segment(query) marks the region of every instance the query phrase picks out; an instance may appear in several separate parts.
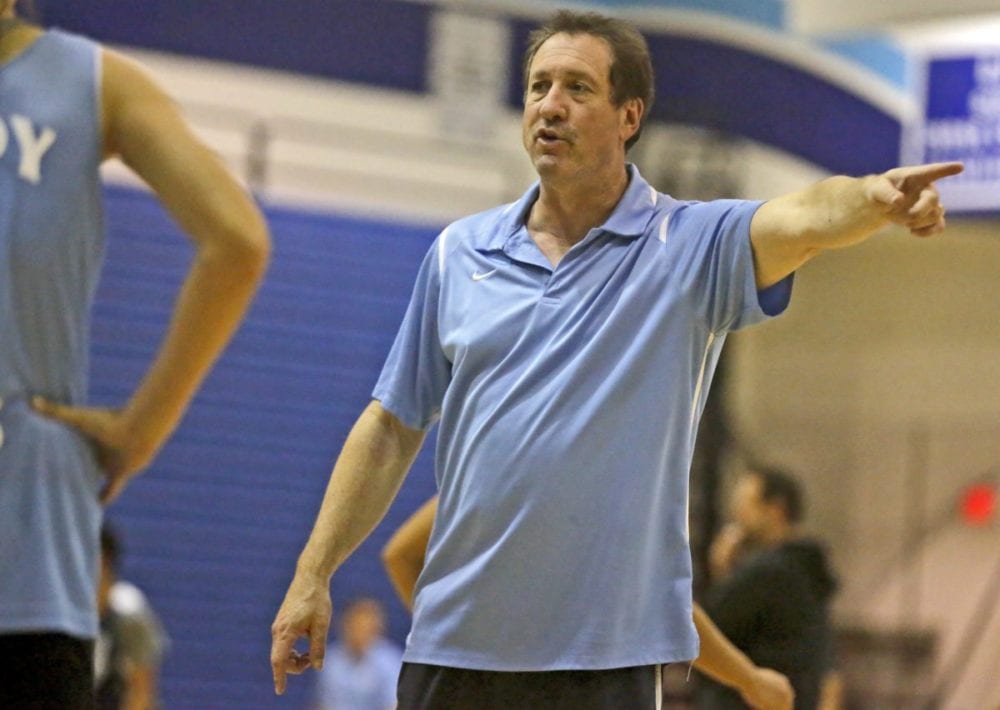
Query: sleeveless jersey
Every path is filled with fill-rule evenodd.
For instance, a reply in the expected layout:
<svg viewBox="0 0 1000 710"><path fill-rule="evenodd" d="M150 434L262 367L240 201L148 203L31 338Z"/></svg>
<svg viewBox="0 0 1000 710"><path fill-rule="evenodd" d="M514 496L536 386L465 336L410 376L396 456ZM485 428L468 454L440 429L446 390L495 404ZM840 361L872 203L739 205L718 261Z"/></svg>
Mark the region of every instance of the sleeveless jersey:
<svg viewBox="0 0 1000 710"><path fill-rule="evenodd" d="M0 428L0 632L56 631L90 639L97 632L96 593L101 512L97 497L103 479L86 440L70 428L35 414L28 403L34 394L62 403L83 404L87 389L89 313L104 252L102 200L98 169L103 156L100 123L100 47L89 39L49 30L19 55L0 65Z"/></svg>

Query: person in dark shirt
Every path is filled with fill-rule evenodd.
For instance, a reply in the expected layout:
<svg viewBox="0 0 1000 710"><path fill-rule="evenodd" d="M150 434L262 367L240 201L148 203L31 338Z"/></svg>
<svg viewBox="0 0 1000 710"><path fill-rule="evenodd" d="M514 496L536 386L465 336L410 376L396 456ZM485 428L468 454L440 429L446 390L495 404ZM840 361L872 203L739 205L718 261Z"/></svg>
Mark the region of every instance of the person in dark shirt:
<svg viewBox="0 0 1000 710"><path fill-rule="evenodd" d="M724 634L756 664L773 668L787 675L795 689L795 710L818 708L822 685L831 665L831 632L827 607L838 585L821 544L800 534L798 527L803 515L803 496L799 485L793 477L778 470L758 467L741 476L735 488L732 509L733 522L725 529L713 547L712 561L714 582L704 603L705 609ZM740 697L729 689L706 680L698 692L698 708L717 710L745 707Z"/></svg>

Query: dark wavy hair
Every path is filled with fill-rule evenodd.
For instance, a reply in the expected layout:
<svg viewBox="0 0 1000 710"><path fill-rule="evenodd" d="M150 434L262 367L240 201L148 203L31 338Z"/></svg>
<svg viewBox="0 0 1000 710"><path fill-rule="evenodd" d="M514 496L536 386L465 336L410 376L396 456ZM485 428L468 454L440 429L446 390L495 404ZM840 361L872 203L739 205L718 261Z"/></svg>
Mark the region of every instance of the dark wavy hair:
<svg viewBox="0 0 1000 710"><path fill-rule="evenodd" d="M777 502L783 507L788 521L794 524L801 521L805 512L805 504L803 491L801 486L794 476L783 470L769 466L757 465L750 468L750 475L758 477L762 482L761 493L762 499L769 503Z"/></svg>
<svg viewBox="0 0 1000 710"><path fill-rule="evenodd" d="M534 57L542 44L554 35L562 33L573 35L588 34L605 40L611 49L612 59L609 78L612 91L611 101L619 108L627 100L637 98L642 100L644 108L638 129L626 142L626 151L639 140L644 120L649 114L655 97L653 68L647 44L637 29L624 21L593 12L579 12L568 10L560 10L554 14L547 23L533 31L529 36L529 43L524 55L523 70L524 83L527 88L530 67Z"/></svg>

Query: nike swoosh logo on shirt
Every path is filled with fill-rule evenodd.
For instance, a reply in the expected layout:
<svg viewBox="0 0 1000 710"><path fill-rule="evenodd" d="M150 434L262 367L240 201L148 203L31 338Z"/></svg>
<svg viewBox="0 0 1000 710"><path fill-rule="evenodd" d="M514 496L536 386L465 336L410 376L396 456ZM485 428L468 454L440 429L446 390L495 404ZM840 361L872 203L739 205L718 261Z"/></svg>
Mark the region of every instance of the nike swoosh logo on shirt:
<svg viewBox="0 0 1000 710"><path fill-rule="evenodd" d="M491 276L496 273L498 269L496 268L492 270L484 273L480 273L477 269L472 275L472 279L475 281L480 281L490 277Z"/></svg>

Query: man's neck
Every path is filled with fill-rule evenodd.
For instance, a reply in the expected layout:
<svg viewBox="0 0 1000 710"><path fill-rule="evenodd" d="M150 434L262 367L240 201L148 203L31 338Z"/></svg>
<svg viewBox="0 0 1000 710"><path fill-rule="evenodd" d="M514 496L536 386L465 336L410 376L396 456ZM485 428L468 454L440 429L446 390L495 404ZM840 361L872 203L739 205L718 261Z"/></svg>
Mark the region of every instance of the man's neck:
<svg viewBox="0 0 1000 710"><path fill-rule="evenodd" d="M0 17L0 62L6 62L17 56L41 34L41 30L11 14Z"/></svg>
<svg viewBox="0 0 1000 710"><path fill-rule="evenodd" d="M561 185L542 179L538 198L532 207L527 220L527 228L532 237L554 266L570 248L584 238L590 230L603 224L613 212L628 186L629 176L623 164L621 171L609 179L604 177L584 184L577 182Z"/></svg>

